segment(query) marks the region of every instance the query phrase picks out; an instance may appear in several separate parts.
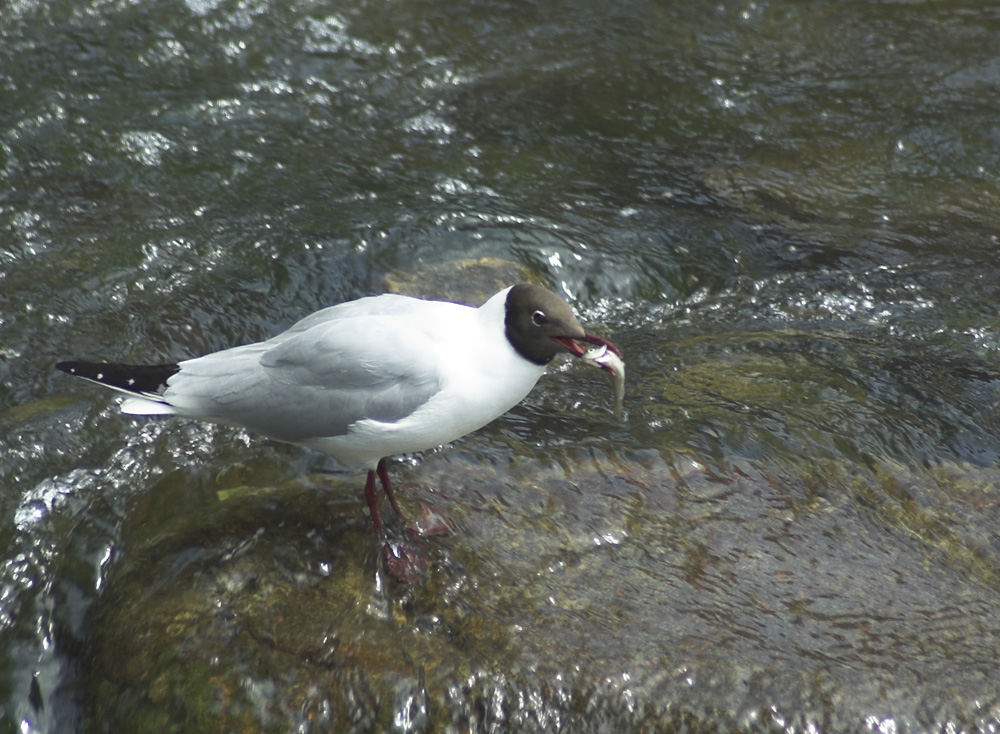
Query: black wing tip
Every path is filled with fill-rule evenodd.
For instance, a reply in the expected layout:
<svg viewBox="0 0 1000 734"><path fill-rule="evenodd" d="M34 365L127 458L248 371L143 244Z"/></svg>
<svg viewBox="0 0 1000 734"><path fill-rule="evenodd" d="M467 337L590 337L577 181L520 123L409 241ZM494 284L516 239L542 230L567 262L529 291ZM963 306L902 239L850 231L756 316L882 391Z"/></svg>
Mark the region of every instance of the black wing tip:
<svg viewBox="0 0 1000 734"><path fill-rule="evenodd" d="M141 365L132 365L71 360L59 362L54 366L61 371L112 387L135 393L151 393L160 391L164 388L168 379L179 370L179 366L175 364Z"/></svg>
<svg viewBox="0 0 1000 734"><path fill-rule="evenodd" d="M80 362L76 361L63 361L55 364L55 368L69 374L76 374L79 368Z"/></svg>
<svg viewBox="0 0 1000 734"><path fill-rule="evenodd" d="M128 366L124 365L117 365L110 363L105 363L80 360L70 360L58 362L55 366L57 369L72 375L83 377L90 379L96 379L96 375L101 372L104 368L113 367L124 368Z"/></svg>

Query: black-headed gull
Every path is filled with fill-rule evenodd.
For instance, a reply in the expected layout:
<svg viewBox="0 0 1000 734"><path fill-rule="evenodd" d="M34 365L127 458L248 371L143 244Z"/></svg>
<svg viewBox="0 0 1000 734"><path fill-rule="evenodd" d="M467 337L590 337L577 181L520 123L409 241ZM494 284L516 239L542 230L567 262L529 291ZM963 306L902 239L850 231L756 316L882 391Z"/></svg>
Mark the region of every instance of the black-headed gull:
<svg viewBox="0 0 1000 734"><path fill-rule="evenodd" d="M60 362L56 368L127 394L120 410L133 415L176 415L241 426L280 441L298 444L330 455L348 471L367 471L365 495L377 535L386 544L383 556L389 566L392 556L378 508L375 486L376 474L396 514L400 514L386 470L386 457L435 447L452 441L487 424L525 398L556 354L566 352L579 358L587 351L579 342L605 346L620 357L618 349L605 340L587 333L564 301L546 288L520 283L500 291L478 308L389 294L363 298L317 311L270 340L224 350L173 364L139 366L81 361ZM614 375L614 368L602 363L601 367Z"/></svg>

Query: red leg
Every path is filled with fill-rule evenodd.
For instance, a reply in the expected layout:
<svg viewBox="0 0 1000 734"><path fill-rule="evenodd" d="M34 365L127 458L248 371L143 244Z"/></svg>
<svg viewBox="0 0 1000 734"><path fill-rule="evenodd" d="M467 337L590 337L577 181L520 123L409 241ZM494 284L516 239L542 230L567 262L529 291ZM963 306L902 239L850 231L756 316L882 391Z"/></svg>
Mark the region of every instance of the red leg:
<svg viewBox="0 0 1000 734"><path fill-rule="evenodd" d="M380 539L384 539L385 535L378 505L378 499L375 487L375 471L368 470L365 488L365 497L370 513L375 532ZM382 466L381 461L379 466Z"/></svg>
<svg viewBox="0 0 1000 734"><path fill-rule="evenodd" d="M418 535L441 535L448 534L451 530L450 523L441 515L425 505L422 505L422 511L416 524L410 522L401 511L396 501L393 489L389 479L385 459L381 459L375 469L380 479L385 493L395 513L408 531Z"/></svg>
<svg viewBox="0 0 1000 734"><path fill-rule="evenodd" d="M390 541L384 530L378 508L378 500L375 488L375 476L377 472L385 493L389 500L394 511L401 521L407 524L395 499L392 487L388 477L385 459L380 459L375 470L368 472L365 489L365 495L378 537L383 542L382 557L384 567L389 574L398 581L405 583L412 583L420 579L430 562L419 549L405 542Z"/></svg>
<svg viewBox="0 0 1000 734"><path fill-rule="evenodd" d="M395 498L394 491L390 482L387 470L386 461L383 457L378 463L376 469L384 491L396 515L404 525L408 527L409 525L399 507Z"/></svg>

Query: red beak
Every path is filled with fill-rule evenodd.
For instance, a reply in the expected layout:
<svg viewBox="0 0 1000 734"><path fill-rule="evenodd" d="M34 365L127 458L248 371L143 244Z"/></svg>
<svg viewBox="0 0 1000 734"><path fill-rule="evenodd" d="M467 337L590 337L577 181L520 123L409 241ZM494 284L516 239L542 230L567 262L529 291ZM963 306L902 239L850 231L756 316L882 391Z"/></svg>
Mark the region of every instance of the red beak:
<svg viewBox="0 0 1000 734"><path fill-rule="evenodd" d="M583 342L598 346L604 346L610 350L620 358L622 358L622 354L620 350L610 342L600 337L587 333L582 337L573 338L567 337L551 337L556 341L561 344L576 357L580 357L588 350L577 342ZM613 375L614 371L606 365L600 365L601 368Z"/></svg>

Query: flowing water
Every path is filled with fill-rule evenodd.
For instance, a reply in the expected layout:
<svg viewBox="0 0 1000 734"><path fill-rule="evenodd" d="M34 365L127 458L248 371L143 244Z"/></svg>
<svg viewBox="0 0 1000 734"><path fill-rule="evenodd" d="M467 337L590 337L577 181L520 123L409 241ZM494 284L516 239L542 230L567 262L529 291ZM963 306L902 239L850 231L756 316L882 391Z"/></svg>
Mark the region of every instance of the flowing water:
<svg viewBox="0 0 1000 734"><path fill-rule="evenodd" d="M60 358L169 361L270 336L315 308L380 290L387 274L489 256L517 262L567 296L587 324L622 346L628 366L627 424L609 418L610 389L596 370L560 369L508 416L459 444L457 463L542 476L591 456L600 474L613 465L632 478L536 528L539 549L552 539L609 549L609 562L640 566L665 603L677 603L689 634L670 651L673 676L717 639L757 666L810 658L810 640L845 634L817 656L848 669L892 669L902 659L946 677L948 658L974 678L983 722L1000 715L1000 631L994 608L1000 588L996 463L1000 452L1000 7L978 2L772 2L470 3L234 0L0 1L0 731L67 730L87 711L90 645L107 616L91 615L123 557L211 510L228 488L280 486L324 467L322 459L229 429L123 418L110 396L53 370ZM893 613L803 572L809 589L775 612L758 600L780 595L781 572L741 597L703 597L721 559L735 576L785 552L837 560L852 578L941 553L949 559L909 600L932 626L953 615L969 622L928 664L902 631L877 639L861 630ZM482 569L451 570L456 578L503 578L530 563L516 546L494 547L483 529ZM488 496L525 526L564 501L555 479L550 506L509 486ZM634 639L605 641L638 655L656 594L627 607ZM575 618L619 631L596 572L588 581L603 600ZM348 481L322 504L362 518L359 489ZM413 482L442 473L445 451L402 464ZM456 489L449 501L474 541L474 501ZM831 507L859 521L843 538L820 520ZM278 548L289 567L312 564L314 548ZM665 555L627 543L654 525ZM896 715L892 701L857 723L876 728ZM939 582L948 603L920 603ZM649 488L680 481L677 496ZM525 605L502 607L520 624Z"/></svg>

